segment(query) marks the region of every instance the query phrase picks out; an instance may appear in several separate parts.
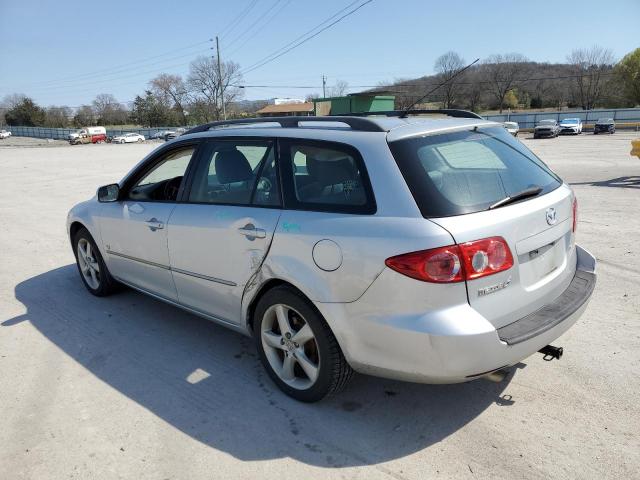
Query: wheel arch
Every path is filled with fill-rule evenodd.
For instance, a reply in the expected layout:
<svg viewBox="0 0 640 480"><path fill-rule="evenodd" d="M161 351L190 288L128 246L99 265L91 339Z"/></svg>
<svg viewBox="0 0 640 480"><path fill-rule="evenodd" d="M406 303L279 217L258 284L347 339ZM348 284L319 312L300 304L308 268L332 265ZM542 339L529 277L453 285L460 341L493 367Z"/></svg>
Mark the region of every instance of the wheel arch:
<svg viewBox="0 0 640 480"><path fill-rule="evenodd" d="M73 240L78 231L83 228L89 230L83 223L77 220L75 220L70 224L69 229L69 238L72 243L74 241Z"/></svg>
<svg viewBox="0 0 640 480"><path fill-rule="evenodd" d="M312 304L314 304L305 293L297 287L288 281L278 278L272 278L262 283L250 300L246 308L245 323L248 331L252 334L253 332L253 325L255 309L259 301L266 293L274 288L281 286L286 286L295 290Z"/></svg>
<svg viewBox="0 0 640 480"><path fill-rule="evenodd" d="M334 323L333 319L320 309L316 303L305 292L289 281L281 278L270 278L258 287L255 294L248 302L244 318L245 322L245 330L253 337L254 329L253 325L255 309L261 298L268 292L277 287L284 286L291 288L309 302L310 305L326 323L337 341L338 345L348 364L351 365L351 355L345 351L345 345L348 343L343 335L342 329Z"/></svg>

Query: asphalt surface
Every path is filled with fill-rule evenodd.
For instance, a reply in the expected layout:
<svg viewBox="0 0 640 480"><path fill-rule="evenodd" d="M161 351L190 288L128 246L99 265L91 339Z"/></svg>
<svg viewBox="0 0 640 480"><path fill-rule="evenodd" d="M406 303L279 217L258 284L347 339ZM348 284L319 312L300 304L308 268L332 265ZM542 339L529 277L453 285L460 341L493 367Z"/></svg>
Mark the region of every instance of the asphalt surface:
<svg viewBox="0 0 640 480"><path fill-rule="evenodd" d="M523 360L500 385L483 380L452 386L428 386L357 376L344 393L316 405L299 404L280 393L263 372L250 339L130 290L102 300L89 295L81 285L65 230L66 213L72 205L93 195L97 186L117 181L155 145L15 146L0 147L0 465L0 477L8 479L147 479L276 478L280 479L349 478L374 479L483 478L638 478L640 467L640 246L640 159L629 155L632 133L523 141L575 188L579 201L578 242L597 256L599 278L594 296L583 318L556 343L566 351L561 361L544 362L539 354Z"/></svg>

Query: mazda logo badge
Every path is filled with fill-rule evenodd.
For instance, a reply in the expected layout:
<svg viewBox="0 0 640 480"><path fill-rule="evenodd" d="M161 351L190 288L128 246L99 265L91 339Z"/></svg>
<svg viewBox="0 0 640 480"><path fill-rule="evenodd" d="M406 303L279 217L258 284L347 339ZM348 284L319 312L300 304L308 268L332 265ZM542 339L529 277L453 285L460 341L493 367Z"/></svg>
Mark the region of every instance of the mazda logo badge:
<svg viewBox="0 0 640 480"><path fill-rule="evenodd" d="M549 225L553 225L555 224L557 220L557 216L555 208L551 207L546 210L546 220Z"/></svg>

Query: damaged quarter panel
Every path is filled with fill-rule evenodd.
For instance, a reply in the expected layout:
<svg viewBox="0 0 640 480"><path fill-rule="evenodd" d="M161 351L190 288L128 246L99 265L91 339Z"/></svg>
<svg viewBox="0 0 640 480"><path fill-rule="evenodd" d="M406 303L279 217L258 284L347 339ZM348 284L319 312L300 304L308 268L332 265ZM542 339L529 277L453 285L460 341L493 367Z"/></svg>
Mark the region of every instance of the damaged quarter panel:
<svg viewBox="0 0 640 480"><path fill-rule="evenodd" d="M271 279L279 279L289 282L301 290L311 301L338 303L353 302L361 296L385 268L385 261L388 257L407 251L425 249L451 243L451 237L445 230L430 222L413 218L395 218L375 216L359 216L313 212L285 211L282 215L269 252L256 283L261 284Z"/></svg>

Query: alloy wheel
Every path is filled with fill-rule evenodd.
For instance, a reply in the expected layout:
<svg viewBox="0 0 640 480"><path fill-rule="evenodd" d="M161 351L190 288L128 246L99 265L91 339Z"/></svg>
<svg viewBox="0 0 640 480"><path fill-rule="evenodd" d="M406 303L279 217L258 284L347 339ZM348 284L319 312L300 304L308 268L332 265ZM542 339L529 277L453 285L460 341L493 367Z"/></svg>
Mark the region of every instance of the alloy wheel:
<svg viewBox="0 0 640 480"><path fill-rule="evenodd" d="M91 244L86 238L80 238L78 242L77 249L78 264L79 264L81 272L85 281L89 287L95 290L99 288L101 279L100 274L100 267L97 259L94 254Z"/></svg>
<svg viewBox="0 0 640 480"><path fill-rule="evenodd" d="M320 360L318 344L312 329L299 312L284 304L276 304L271 306L266 310L261 323L261 340L264 351L269 364L278 377L289 386L298 390L306 390L314 385L318 377L320 366Z"/></svg>

